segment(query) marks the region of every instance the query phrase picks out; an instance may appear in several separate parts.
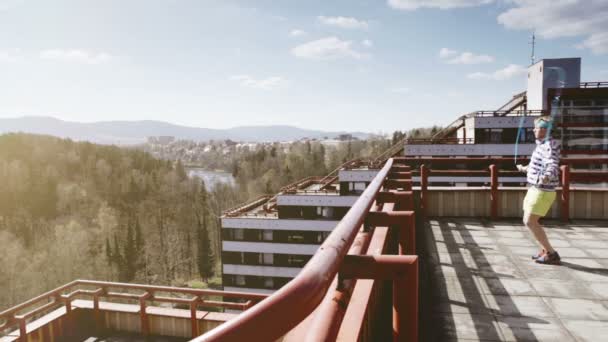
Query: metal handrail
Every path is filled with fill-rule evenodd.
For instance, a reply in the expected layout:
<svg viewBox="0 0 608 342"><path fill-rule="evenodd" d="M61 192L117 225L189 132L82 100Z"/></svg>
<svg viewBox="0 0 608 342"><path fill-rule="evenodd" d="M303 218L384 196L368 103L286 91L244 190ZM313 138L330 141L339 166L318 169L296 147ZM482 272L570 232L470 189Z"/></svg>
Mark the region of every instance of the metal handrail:
<svg viewBox="0 0 608 342"><path fill-rule="evenodd" d="M472 115L477 117L494 116L503 116L509 114L517 116L536 116L540 115L547 114L547 111L543 110L515 110L511 111L501 110L497 110L495 111L476 111L471 113Z"/></svg>
<svg viewBox="0 0 608 342"><path fill-rule="evenodd" d="M594 81L590 82L581 82L580 84L580 88L603 88L608 87L608 82L600 81Z"/></svg>
<svg viewBox="0 0 608 342"><path fill-rule="evenodd" d="M440 144L455 143L459 144L464 143L473 143L475 142L474 138L443 138L439 139L427 138L417 138L413 139L408 139L404 142L407 144L413 145L420 144Z"/></svg>
<svg viewBox="0 0 608 342"><path fill-rule="evenodd" d="M26 320L39 314L51 311L60 306L69 306L72 299L76 296L90 296L96 300L100 297L117 298L137 300L167 302L175 304L183 304L185 298L157 296L154 293L161 292L193 296L187 301L197 305L217 307L225 307L244 310L251 306L251 303L261 301L269 295L229 291L158 286L100 281L82 280L75 280L22 303L0 312L0 320L5 320L4 324L0 325L0 331L19 323L21 333L25 333ZM209 296L218 296L248 300L248 303L242 303L207 301L202 298ZM144 295L131 294L122 292L108 292L109 288L115 289L144 291ZM81 287L97 287L95 291L75 289ZM17 315L26 309L30 309L26 313ZM63 293L70 291L67 295Z"/></svg>
<svg viewBox="0 0 608 342"><path fill-rule="evenodd" d="M254 199L254 200L243 203L236 206L223 211L223 215L228 216L226 217L234 216L238 215L245 211L249 210L256 207L268 202L271 196L269 195L263 195Z"/></svg>
<svg viewBox="0 0 608 342"><path fill-rule="evenodd" d="M363 222L384 182L393 163L393 159L389 159L373 180L297 277L272 295L235 318L191 341L195 342L208 341L243 341L255 336L258 341L273 341L284 335L302 321L320 304L338 271Z"/></svg>
<svg viewBox="0 0 608 342"><path fill-rule="evenodd" d="M473 163L486 162L491 163L502 162L506 163L514 161L514 158L504 157L396 157L394 161L397 163L436 163L441 164L464 163L468 164ZM591 163L596 164L608 164L608 158L561 158L560 163L562 165L566 165L587 164ZM517 157L518 163L524 163L529 160L529 157Z"/></svg>

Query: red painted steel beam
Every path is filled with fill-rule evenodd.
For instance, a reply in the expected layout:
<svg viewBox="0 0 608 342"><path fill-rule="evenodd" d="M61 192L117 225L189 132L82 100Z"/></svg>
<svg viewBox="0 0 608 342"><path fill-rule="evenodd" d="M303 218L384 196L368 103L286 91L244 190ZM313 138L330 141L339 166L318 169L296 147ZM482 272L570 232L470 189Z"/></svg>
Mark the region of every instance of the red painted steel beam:
<svg viewBox="0 0 608 342"><path fill-rule="evenodd" d="M496 165L493 164L489 166L491 182L490 187L491 213L490 214L492 219L496 219L498 216L498 169Z"/></svg>
<svg viewBox="0 0 608 342"><path fill-rule="evenodd" d="M420 165L420 204L421 210L423 217L426 217L428 209L428 184L429 170L426 165Z"/></svg>
<svg viewBox="0 0 608 342"><path fill-rule="evenodd" d="M389 179L385 181L385 185L386 189L402 189L406 191L411 191L412 189L412 180L410 179Z"/></svg>
<svg viewBox="0 0 608 342"><path fill-rule="evenodd" d="M608 182L608 172L601 172L591 171L587 172L575 171L570 171L570 182L588 182L595 183Z"/></svg>
<svg viewBox="0 0 608 342"><path fill-rule="evenodd" d="M418 256L414 255L347 255L343 261L340 271L340 276L345 279L363 279L390 280L397 276L410 275L414 267L418 266Z"/></svg>
<svg viewBox="0 0 608 342"><path fill-rule="evenodd" d="M304 319L321 303L341 264L356 236L365 216L369 211L394 161L389 159L370 184L306 265L299 275L272 295L235 318L193 340L197 342L204 341L242 341L250 339L254 336L261 341L273 341L284 335Z"/></svg>
<svg viewBox="0 0 608 342"><path fill-rule="evenodd" d="M407 165L401 165L393 164L391 171L400 172L407 172L411 171L411 167Z"/></svg>
<svg viewBox="0 0 608 342"><path fill-rule="evenodd" d="M443 164L464 163L468 164L473 163L485 162L490 163L495 163L499 162L512 163L515 158L509 157L431 157L401 157L401 161L405 163L422 163ZM568 164L572 165L589 163L604 164L608 163L608 158L562 158L560 161L561 164ZM529 161L529 157L518 157L518 161L524 163ZM589 152L593 153L593 151L580 151L580 154L585 154ZM562 154L566 154L567 150L562 150Z"/></svg>
<svg viewBox="0 0 608 342"><path fill-rule="evenodd" d="M608 154L608 151L604 150L562 150L561 154L572 155L604 155ZM564 163L562 162L562 164L566 164ZM597 163L597 158L596 161Z"/></svg>
<svg viewBox="0 0 608 342"><path fill-rule="evenodd" d="M569 220L569 201L570 195L569 197L570 177L570 169L568 165L560 165L561 173L562 190L561 193L561 216L563 221L566 222Z"/></svg>
<svg viewBox="0 0 608 342"><path fill-rule="evenodd" d="M429 170L429 175L432 176L487 176L489 175L489 171L487 170Z"/></svg>
<svg viewBox="0 0 608 342"><path fill-rule="evenodd" d="M309 341L313 342L330 341L334 341L338 332L345 313L350 301L353 289L356 281L352 279L343 280L336 276L335 279L336 289L328 291L323 301L312 315L314 315L306 330L301 338L297 336L289 336L296 341ZM351 247L348 255L355 255L362 254L368 247L370 238L370 234L366 232L360 232Z"/></svg>
<svg viewBox="0 0 608 342"><path fill-rule="evenodd" d="M388 178L391 179L407 179L412 177L411 171L406 172L400 171L398 172L391 172L388 174Z"/></svg>
<svg viewBox="0 0 608 342"><path fill-rule="evenodd" d="M406 221L414 216L414 211L392 211L390 212L369 212L365 220L366 225L375 226L392 226L401 225L408 222Z"/></svg>
<svg viewBox="0 0 608 342"><path fill-rule="evenodd" d="M341 277L346 278L388 280L393 280L393 341L418 341L418 256L402 256L386 255L372 256L366 255L364 256L347 256L344 260L340 273Z"/></svg>
<svg viewBox="0 0 608 342"><path fill-rule="evenodd" d="M379 203L397 203L397 210L413 210L414 206L413 195L413 191L382 191L378 193L376 200Z"/></svg>
<svg viewBox="0 0 608 342"><path fill-rule="evenodd" d="M416 253L415 236L415 213L412 211L394 211L386 212L370 212L366 218L366 225L378 227L377 226L389 227L398 230L399 253L402 255L412 255Z"/></svg>
<svg viewBox="0 0 608 342"><path fill-rule="evenodd" d="M351 301L348 306L336 339L338 341L364 341L367 336L363 336L364 332L368 331L366 320L368 311L373 304L374 294L379 288L379 283L368 279L358 279L352 294ZM387 248L389 227L376 227L373 231L373 233L366 255L382 255Z"/></svg>

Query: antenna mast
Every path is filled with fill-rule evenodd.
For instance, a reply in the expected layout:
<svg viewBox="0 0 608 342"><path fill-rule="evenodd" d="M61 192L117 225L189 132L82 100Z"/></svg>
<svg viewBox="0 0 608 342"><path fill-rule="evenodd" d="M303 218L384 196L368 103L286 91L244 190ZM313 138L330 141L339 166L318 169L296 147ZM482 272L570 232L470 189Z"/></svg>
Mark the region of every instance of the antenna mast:
<svg viewBox="0 0 608 342"><path fill-rule="evenodd" d="M528 44L531 44L532 47L531 52L531 64L532 66L535 62L535 35L534 30L531 37L531 42Z"/></svg>

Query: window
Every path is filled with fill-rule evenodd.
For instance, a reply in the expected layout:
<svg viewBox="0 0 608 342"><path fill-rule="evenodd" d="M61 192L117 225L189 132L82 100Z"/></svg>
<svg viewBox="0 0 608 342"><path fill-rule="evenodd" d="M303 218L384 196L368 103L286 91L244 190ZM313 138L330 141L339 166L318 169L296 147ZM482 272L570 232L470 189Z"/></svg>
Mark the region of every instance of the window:
<svg viewBox="0 0 608 342"><path fill-rule="evenodd" d="M233 232L233 239L236 240L244 240L244 230L242 229L234 229Z"/></svg>
<svg viewBox="0 0 608 342"><path fill-rule="evenodd" d="M288 258L288 264L291 266L303 266L307 261L304 256L298 255L289 255Z"/></svg>
<svg viewBox="0 0 608 342"><path fill-rule="evenodd" d="M240 286L244 286L246 284L245 277L244 275L236 275L235 277L235 281L236 285Z"/></svg>
<svg viewBox="0 0 608 342"><path fill-rule="evenodd" d="M267 288L272 288L274 287L274 283L273 278L269 277L268 277L264 279L264 287Z"/></svg>
<svg viewBox="0 0 608 342"><path fill-rule="evenodd" d="M264 241L273 241L273 231L271 230L265 230L263 231L263 235L262 237Z"/></svg>
<svg viewBox="0 0 608 342"><path fill-rule="evenodd" d="M239 258L240 264L245 264L245 254L244 252L240 252L239 254Z"/></svg>
<svg viewBox="0 0 608 342"><path fill-rule="evenodd" d="M303 235L295 234L291 234L289 235L288 236L288 242L291 243L302 243L304 240L305 239Z"/></svg>
<svg viewBox="0 0 608 342"><path fill-rule="evenodd" d="M502 141L502 129L490 129L490 142L493 143L501 143Z"/></svg>
<svg viewBox="0 0 608 342"><path fill-rule="evenodd" d="M321 216L324 218L332 218L334 215L334 211L333 207L322 207L322 208L320 216Z"/></svg>
<svg viewBox="0 0 608 342"><path fill-rule="evenodd" d="M274 263L273 260L274 259L273 256L275 256L271 253L261 253L259 257L259 262L262 264L267 265L271 265Z"/></svg>

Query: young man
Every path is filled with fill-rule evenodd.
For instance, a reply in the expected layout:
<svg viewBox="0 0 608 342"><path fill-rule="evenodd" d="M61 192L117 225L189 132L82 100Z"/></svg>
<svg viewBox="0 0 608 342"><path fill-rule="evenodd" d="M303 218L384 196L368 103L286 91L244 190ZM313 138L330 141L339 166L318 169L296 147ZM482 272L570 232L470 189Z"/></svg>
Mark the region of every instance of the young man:
<svg viewBox="0 0 608 342"><path fill-rule="evenodd" d="M558 143L551 138L550 134L553 122L552 118L547 116L537 118L534 122L534 133L537 145L531 157L529 165L525 166L521 165L517 165L517 169L521 172L527 172L527 181L530 186L525 197L523 204L523 222L533 234L538 242L542 246L542 250L536 255L532 257L537 263L546 264L560 264L560 256L551 245L543 228L539 223L539 219L547 214L556 198L555 188L559 183L559 167L560 149Z"/></svg>

